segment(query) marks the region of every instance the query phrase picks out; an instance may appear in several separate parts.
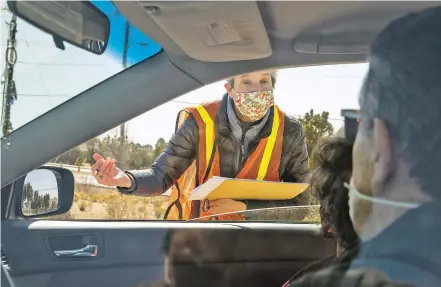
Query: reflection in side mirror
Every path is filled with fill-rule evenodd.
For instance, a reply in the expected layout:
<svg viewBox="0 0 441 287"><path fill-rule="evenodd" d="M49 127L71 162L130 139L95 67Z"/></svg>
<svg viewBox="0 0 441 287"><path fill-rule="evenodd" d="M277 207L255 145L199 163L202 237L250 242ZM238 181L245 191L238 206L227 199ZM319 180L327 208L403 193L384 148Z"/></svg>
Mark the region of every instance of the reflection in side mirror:
<svg viewBox="0 0 441 287"><path fill-rule="evenodd" d="M59 209L59 190L57 178L60 175L55 171L42 169L38 169L31 172L25 177L22 194L21 206L22 214L25 216L32 216L45 214L54 212Z"/></svg>
<svg viewBox="0 0 441 287"><path fill-rule="evenodd" d="M17 16L34 26L52 35L57 47L64 49L63 41L79 47L83 49L99 55L103 53L106 49L109 37L110 29L110 22L107 16L90 2L84 1L8 1L9 10Z"/></svg>

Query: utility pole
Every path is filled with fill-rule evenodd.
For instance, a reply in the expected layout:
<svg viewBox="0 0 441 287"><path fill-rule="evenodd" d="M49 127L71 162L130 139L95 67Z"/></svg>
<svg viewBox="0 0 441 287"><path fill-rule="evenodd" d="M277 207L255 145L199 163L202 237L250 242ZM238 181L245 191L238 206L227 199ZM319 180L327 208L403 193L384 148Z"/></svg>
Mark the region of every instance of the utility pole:
<svg viewBox="0 0 441 287"><path fill-rule="evenodd" d="M14 66L17 60L16 43L17 23L17 19L15 15L12 15L11 21L8 23L9 27L8 36L5 59L7 63L5 69L3 77L2 75L3 92L2 119L3 131L3 135L6 146L10 146L9 137L13 130L10 115L11 117L11 106L17 98L16 86L13 77L14 70Z"/></svg>
<svg viewBox="0 0 441 287"><path fill-rule="evenodd" d="M129 157L128 150L125 149L129 148L126 144L125 146L127 130L126 129L126 124L124 123L119 126L120 140L119 144L119 148L117 148L117 154L115 154L116 159L120 168L126 169ZM125 33L123 50L122 59L122 65L125 70L128 67L127 60L129 45L130 23L126 20L125 25ZM123 96L125 95L120 95Z"/></svg>
<svg viewBox="0 0 441 287"><path fill-rule="evenodd" d="M129 41L130 25L128 21L126 19L125 26L125 34L122 62L123 68L126 69L127 67L127 56L129 45ZM120 135L121 147L122 145L123 147L126 136L126 130L125 123L124 123L120 125Z"/></svg>

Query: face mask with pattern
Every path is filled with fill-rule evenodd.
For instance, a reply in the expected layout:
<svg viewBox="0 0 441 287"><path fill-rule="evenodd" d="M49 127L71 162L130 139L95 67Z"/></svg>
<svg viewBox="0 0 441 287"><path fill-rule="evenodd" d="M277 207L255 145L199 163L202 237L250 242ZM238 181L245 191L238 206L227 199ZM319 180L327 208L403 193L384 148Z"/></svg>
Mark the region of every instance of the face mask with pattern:
<svg viewBox="0 0 441 287"><path fill-rule="evenodd" d="M272 90L252 92L237 92L232 89L231 91L234 102L236 107L240 113L244 116L248 117L252 121L257 121L264 117L270 107L274 105L274 95Z"/></svg>

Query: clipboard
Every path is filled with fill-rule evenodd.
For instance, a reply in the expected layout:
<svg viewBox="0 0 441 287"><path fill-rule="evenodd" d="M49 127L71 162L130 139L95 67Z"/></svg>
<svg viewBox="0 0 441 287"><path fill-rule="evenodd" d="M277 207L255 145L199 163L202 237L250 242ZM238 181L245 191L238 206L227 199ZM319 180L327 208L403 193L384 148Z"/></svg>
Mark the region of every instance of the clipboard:
<svg viewBox="0 0 441 287"><path fill-rule="evenodd" d="M277 182L257 180L241 179L236 179L220 177L212 177L193 191L190 197L190 200L201 200L205 199L212 200L226 198L237 200L290 200L303 192L308 188L309 184L305 183L297 183Z"/></svg>

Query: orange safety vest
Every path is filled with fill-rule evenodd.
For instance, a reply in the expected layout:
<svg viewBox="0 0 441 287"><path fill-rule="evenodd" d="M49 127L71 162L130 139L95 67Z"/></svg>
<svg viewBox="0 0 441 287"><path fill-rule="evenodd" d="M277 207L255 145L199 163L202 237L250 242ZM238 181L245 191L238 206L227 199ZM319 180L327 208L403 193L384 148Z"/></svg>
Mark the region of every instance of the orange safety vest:
<svg viewBox="0 0 441 287"><path fill-rule="evenodd" d="M216 101L199 105L195 107L185 108L178 114L177 125L178 129L184 121L191 116L194 118L198 126L199 136L197 153L194 161L174 184L170 197L169 206L165 213L164 219L169 220L186 220L201 217L207 217L211 220L244 220L243 215L237 214L209 217L211 214L205 212L199 211L200 202L188 200L192 191L198 186L214 176L220 176L220 170L219 151L215 139L216 130L215 123L216 115L219 109L220 101ZM284 113L274 104L274 115L271 133L267 138L261 139L256 148L249 156L242 169L235 178L241 179L253 179L269 181L280 181L279 170L280 162L282 154L282 142L284 130Z"/></svg>

